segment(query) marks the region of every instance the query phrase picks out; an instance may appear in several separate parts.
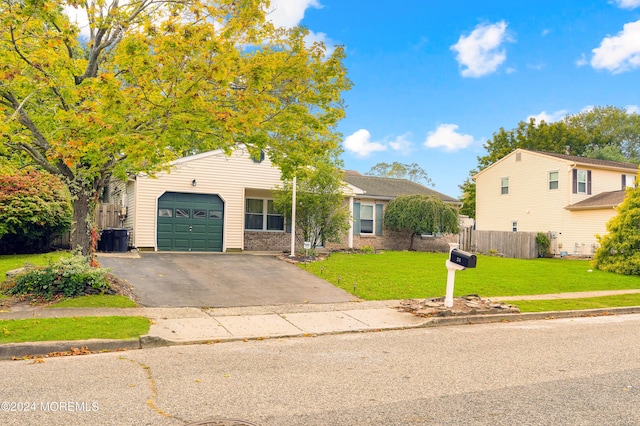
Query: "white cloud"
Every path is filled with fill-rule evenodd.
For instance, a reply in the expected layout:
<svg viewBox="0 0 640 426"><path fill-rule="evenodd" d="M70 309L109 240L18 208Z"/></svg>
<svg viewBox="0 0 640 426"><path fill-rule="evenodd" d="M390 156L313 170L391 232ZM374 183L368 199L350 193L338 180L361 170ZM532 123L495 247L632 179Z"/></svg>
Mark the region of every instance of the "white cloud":
<svg viewBox="0 0 640 426"><path fill-rule="evenodd" d="M576 63L576 66L581 67L586 65L590 62L587 59L585 54L583 53L580 58L577 59L575 63Z"/></svg>
<svg viewBox="0 0 640 426"><path fill-rule="evenodd" d="M456 59L462 68L462 77L480 77L494 72L506 59L506 54L502 44L512 41L506 31L507 25L503 20L495 24L478 25L468 36L461 35L458 42L450 48L457 52Z"/></svg>
<svg viewBox="0 0 640 426"><path fill-rule="evenodd" d="M268 11L267 20L271 21L276 27L281 27L292 28L298 25L304 17L305 11L310 7L316 8L318 9L322 7L318 0L271 0L269 9Z"/></svg>
<svg viewBox="0 0 640 426"><path fill-rule="evenodd" d="M410 139L412 133L408 132L395 138L393 141L389 142L389 145L393 150L398 151L404 154L409 154L412 150L413 143Z"/></svg>
<svg viewBox="0 0 640 426"><path fill-rule="evenodd" d="M640 19L639 21L628 23L623 26L623 30L615 36L607 37L601 41L600 47L593 49L593 56L591 60L592 67L596 69L605 69L610 71L615 74L621 73L636 68L640 67Z"/></svg>
<svg viewBox="0 0 640 426"><path fill-rule="evenodd" d="M470 135L463 134L456 132L459 126L455 124L441 124L435 131L429 132L424 144L425 147L430 148L442 148L446 151L453 152L463 149L469 146L474 142L474 138Z"/></svg>
<svg viewBox="0 0 640 426"><path fill-rule="evenodd" d="M625 9L633 9L640 6L640 0L614 0L614 3L619 7Z"/></svg>
<svg viewBox="0 0 640 426"><path fill-rule="evenodd" d="M625 108L627 112L627 113L634 114L640 114L640 107L637 105L627 105Z"/></svg>
<svg viewBox="0 0 640 426"><path fill-rule="evenodd" d="M527 117L527 121L534 117L536 123L540 123L541 121L545 121L546 123L550 123L562 120L569 112L566 110L560 110L550 113L543 111L536 115L531 115Z"/></svg>
<svg viewBox="0 0 640 426"><path fill-rule="evenodd" d="M388 148L380 143L371 141L371 136L369 131L365 129L360 129L345 138L344 143L345 149L353 153L359 157L367 157L370 153L378 151L384 151Z"/></svg>

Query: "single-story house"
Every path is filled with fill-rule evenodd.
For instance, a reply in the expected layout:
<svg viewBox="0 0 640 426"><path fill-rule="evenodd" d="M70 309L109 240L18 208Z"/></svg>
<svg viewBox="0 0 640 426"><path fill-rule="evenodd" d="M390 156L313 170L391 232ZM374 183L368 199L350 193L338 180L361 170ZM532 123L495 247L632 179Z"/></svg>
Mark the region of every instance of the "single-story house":
<svg viewBox="0 0 640 426"><path fill-rule="evenodd" d="M505 157L476 174L476 229L482 231L551 232L551 253L587 256L592 255L597 247L596 234L603 235L607 233L606 223L617 214L616 207L624 200L626 193L625 188L634 184L638 166L634 164L617 162L562 154L517 149Z"/></svg>
<svg viewBox="0 0 640 426"><path fill-rule="evenodd" d="M121 205L125 214L122 225L129 230L129 246L142 250L169 251L204 251L223 252L246 251L286 251L290 249L291 235L284 217L274 210L272 190L282 184L280 170L266 157L254 160L245 148L240 146L227 156L221 149L181 158L172 162L170 172L160 172L154 177L141 174L131 177L126 183L112 182L105 191L103 202ZM345 198L354 219L352 226L342 243L331 247L356 248L365 245L377 248L393 248L393 238L383 236L382 220L384 208L389 201L401 194L420 194L435 195L449 203L460 207L460 201L407 180L370 177L350 172L345 175Z"/></svg>

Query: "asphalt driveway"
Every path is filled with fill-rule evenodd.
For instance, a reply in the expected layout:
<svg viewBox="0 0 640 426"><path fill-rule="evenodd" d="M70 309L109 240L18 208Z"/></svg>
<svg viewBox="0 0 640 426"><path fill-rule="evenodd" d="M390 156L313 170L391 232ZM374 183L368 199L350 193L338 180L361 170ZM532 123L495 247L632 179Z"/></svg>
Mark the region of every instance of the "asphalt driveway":
<svg viewBox="0 0 640 426"><path fill-rule="evenodd" d="M111 272L116 276L129 282L142 305L150 307L224 307L257 306L306 303L334 303L355 300L354 296L307 272L289 263L272 256L246 254L172 253L144 252L137 256L99 255L98 260L103 267L111 268Z"/></svg>

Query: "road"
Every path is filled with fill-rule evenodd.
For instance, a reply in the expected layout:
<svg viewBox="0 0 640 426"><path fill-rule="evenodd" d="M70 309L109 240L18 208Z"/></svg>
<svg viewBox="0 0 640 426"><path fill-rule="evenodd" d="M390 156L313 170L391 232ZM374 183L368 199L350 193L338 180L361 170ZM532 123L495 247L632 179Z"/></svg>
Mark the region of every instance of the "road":
<svg viewBox="0 0 640 426"><path fill-rule="evenodd" d="M30 360L0 362L0 393L2 402L0 425L52 425L181 425L210 419L212 425L225 424L213 419L235 419L259 425L568 425L640 425L640 314L586 318L446 327L173 347L48 359L38 363Z"/></svg>

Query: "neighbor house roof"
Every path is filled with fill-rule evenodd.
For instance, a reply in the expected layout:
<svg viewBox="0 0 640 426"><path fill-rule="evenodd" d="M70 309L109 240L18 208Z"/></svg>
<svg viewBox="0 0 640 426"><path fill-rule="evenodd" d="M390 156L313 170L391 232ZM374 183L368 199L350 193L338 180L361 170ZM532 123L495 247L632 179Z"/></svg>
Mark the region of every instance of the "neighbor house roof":
<svg viewBox="0 0 640 426"><path fill-rule="evenodd" d="M571 205L566 206L565 209L570 210L590 210L614 208L621 204L626 195L626 190L620 190L616 191L604 192Z"/></svg>
<svg viewBox="0 0 640 426"><path fill-rule="evenodd" d="M608 168L629 169L634 171L638 171L638 165L631 163L620 162L607 160L562 154L538 151L532 151L545 155L554 157L573 162L579 164L584 164L598 166Z"/></svg>
<svg viewBox="0 0 640 426"><path fill-rule="evenodd" d="M474 175L473 174L473 179L475 179L486 171L496 166L511 157L521 152L525 152L540 156L544 156L556 158L578 166L583 166L623 171L630 174L636 174L638 171L638 165L632 163L628 163L577 156L549 152L528 150L520 148L518 148L499 160L493 163Z"/></svg>
<svg viewBox="0 0 640 426"><path fill-rule="evenodd" d="M360 189L365 192L358 197L373 198L392 199L402 195L411 195L418 194L434 196L449 204L459 205L463 204L459 200L426 187L418 183L405 179L389 178L363 175L354 171L345 171L344 180L351 185Z"/></svg>

